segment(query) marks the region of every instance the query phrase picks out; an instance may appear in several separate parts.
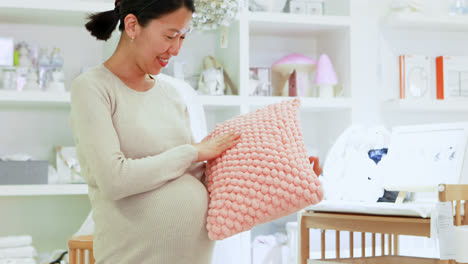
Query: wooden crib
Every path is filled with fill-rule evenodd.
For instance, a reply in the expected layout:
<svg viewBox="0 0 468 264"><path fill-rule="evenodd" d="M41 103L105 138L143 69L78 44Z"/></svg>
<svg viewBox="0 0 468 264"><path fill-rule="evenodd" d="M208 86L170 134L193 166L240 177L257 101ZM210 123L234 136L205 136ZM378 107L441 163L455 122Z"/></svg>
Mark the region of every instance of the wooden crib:
<svg viewBox="0 0 468 264"><path fill-rule="evenodd" d="M93 235L87 235L85 236L77 236L72 238L68 241L69 251L69 264L94 264L95 262L93 251Z"/></svg>
<svg viewBox="0 0 468 264"><path fill-rule="evenodd" d="M325 230L334 230L336 234L336 259L329 261L352 263L419 263L423 264L448 263L457 263L453 260L444 260L398 256L398 247L399 235L419 236L430 237L430 218L411 217L394 215L389 216L323 212L304 212L300 214L299 255L299 264L306 264L309 257L309 229L321 229L321 259L325 261ZM463 217L461 207L464 200L464 211L468 213L468 185L454 184L456 185L449 185L441 184L439 187L439 201L444 202L451 201L455 206L455 216L454 221L455 225L468 225L468 217ZM340 232L349 232L350 236L350 258L342 259L340 255ZM361 254L356 259L354 255L354 232L359 232L361 235ZM366 258L366 251L365 233L372 233L372 255ZM380 245L376 245L376 236L382 237ZM381 256L376 255L377 247L380 247Z"/></svg>

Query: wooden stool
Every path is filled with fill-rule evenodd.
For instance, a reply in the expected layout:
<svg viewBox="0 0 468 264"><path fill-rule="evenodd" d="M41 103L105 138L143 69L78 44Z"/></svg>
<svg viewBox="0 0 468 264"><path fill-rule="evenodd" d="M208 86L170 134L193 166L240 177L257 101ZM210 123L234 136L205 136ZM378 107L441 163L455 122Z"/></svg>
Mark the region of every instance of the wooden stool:
<svg viewBox="0 0 468 264"><path fill-rule="evenodd" d="M86 252L88 252L88 264L94 264L95 262L93 251L93 235L87 235L83 236L72 237L68 242L69 250L69 264L85 264L86 258Z"/></svg>

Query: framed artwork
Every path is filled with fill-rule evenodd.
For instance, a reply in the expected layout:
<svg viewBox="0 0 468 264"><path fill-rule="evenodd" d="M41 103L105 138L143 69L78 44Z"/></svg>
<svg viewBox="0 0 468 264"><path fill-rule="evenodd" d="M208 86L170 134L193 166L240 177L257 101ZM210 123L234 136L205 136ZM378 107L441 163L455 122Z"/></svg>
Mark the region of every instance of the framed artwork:
<svg viewBox="0 0 468 264"><path fill-rule="evenodd" d="M384 187L388 189L416 191L422 187L433 188L441 183L452 184L464 183L468 182L468 156L467 151L468 129L468 123L447 123L445 124L415 125L394 127L392 130L391 141L389 145L387 156L382 168Z"/></svg>

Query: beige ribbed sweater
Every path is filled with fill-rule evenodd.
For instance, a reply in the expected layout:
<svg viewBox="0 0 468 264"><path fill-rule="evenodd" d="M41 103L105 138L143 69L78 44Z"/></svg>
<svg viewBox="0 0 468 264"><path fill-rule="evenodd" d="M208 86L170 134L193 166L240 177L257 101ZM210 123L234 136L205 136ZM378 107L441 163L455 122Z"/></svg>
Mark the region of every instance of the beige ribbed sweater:
<svg viewBox="0 0 468 264"><path fill-rule="evenodd" d="M89 186L89 197L94 210L93 217L95 222L94 243L94 254L97 264L142 264L146 263L153 264L161 263L168 264L210 264L214 242L208 239L206 227L206 216L208 204L208 197L206 189L199 179L204 169L201 163L196 163L198 153L193 146L187 108L173 87L155 77L155 86L147 92L138 92L128 87L102 64L76 78L72 83L70 119L82 172Z"/></svg>

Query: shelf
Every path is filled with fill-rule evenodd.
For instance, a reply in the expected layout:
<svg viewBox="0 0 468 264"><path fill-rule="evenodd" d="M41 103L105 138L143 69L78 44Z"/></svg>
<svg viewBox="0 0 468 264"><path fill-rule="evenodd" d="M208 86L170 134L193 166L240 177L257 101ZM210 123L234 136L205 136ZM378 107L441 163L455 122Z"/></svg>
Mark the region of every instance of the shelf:
<svg viewBox="0 0 468 264"><path fill-rule="evenodd" d="M468 98L466 99L456 99L434 100L391 100L384 102L384 107L386 110L397 111L403 111L426 112L436 112L440 111L451 112L464 112L468 111Z"/></svg>
<svg viewBox="0 0 468 264"><path fill-rule="evenodd" d="M352 106L351 99L347 98L324 98L300 97L302 110L311 111L329 111L340 110L351 109ZM248 98L248 104L251 106L262 106L296 98L297 97L283 97L279 96L271 97L264 97L260 96L256 97L253 96Z"/></svg>
<svg viewBox="0 0 468 264"><path fill-rule="evenodd" d="M45 184L43 185L0 185L0 197L5 196L31 196L54 195L88 195L88 188L87 184Z"/></svg>
<svg viewBox="0 0 468 264"><path fill-rule="evenodd" d="M8 105L22 104L60 106L69 106L70 100L70 92L61 93L41 92L27 92L5 91L0 91L0 104L10 104ZM205 108L212 109L239 107L242 105L261 106L276 103L285 100L292 99L295 97L265 97L261 96L257 97L253 96L249 97L235 96L212 96L204 95L202 96L198 96L196 101L204 106ZM350 99L344 98L333 98L329 99L315 98L301 98L301 102L303 109L310 110L324 111L325 110L333 110L351 108Z"/></svg>
<svg viewBox="0 0 468 264"><path fill-rule="evenodd" d="M210 107L239 106L242 104L243 100L244 99L240 96L233 95L223 96L216 96L202 95L198 95L196 101L206 107Z"/></svg>
<svg viewBox="0 0 468 264"><path fill-rule="evenodd" d="M256 34L292 35L301 35L315 33L319 33L325 31L344 30L349 29L351 22L350 16L320 16L300 15L284 13L253 12L252 12L247 13L247 17L251 33Z"/></svg>
<svg viewBox="0 0 468 264"><path fill-rule="evenodd" d="M114 1L70 0L46 0L42 1L32 0L2 0L0 3L0 15L2 23L39 24L64 25L67 26L83 26L86 17L89 13L107 11L113 9L113 5Z"/></svg>
<svg viewBox="0 0 468 264"><path fill-rule="evenodd" d="M391 15L383 19L382 23L384 28L398 30L428 31L441 31L464 32L468 32L468 16L457 16L435 17L429 17L422 15Z"/></svg>
<svg viewBox="0 0 468 264"><path fill-rule="evenodd" d="M11 105L18 104L51 105L62 105L69 106L70 102L70 92L59 93L49 92L40 92L24 91L20 92L14 91L0 91L0 103L9 104ZM238 96L198 96L197 102L205 106L210 107L240 106L242 103L242 99Z"/></svg>
<svg viewBox="0 0 468 264"><path fill-rule="evenodd" d="M49 105L53 105L57 106L62 105L69 105L70 99L70 92L54 92L32 91L20 91L22 92L14 91L10 91L0 90L0 104L8 104L12 105L19 104Z"/></svg>

